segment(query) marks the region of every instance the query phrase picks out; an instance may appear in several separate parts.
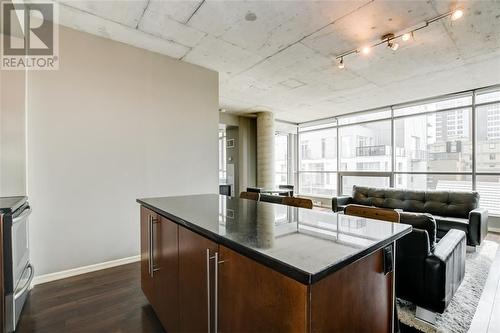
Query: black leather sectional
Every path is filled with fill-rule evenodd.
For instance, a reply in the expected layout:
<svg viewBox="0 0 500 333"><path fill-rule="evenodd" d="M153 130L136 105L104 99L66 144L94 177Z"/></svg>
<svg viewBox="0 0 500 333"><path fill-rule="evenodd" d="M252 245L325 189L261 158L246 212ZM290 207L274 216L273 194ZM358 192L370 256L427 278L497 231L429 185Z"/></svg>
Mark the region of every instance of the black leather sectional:
<svg viewBox="0 0 500 333"><path fill-rule="evenodd" d="M384 188L375 188L354 186L352 196L346 197L333 197L332 202L332 210L341 211L349 204L354 204L396 209L400 210L400 222L412 225L412 232L401 239L397 242L396 257L396 297L412 302L418 306L427 310L441 313L445 310L462 281L465 273L465 266L466 244L471 246L480 245L487 233L488 215L487 210L479 208L479 194L475 192L431 191L418 191Z"/></svg>
<svg viewBox="0 0 500 333"><path fill-rule="evenodd" d="M332 209L335 211L342 211L347 204L356 204L386 208L396 209L400 209L404 212L429 213L434 217L437 225L437 238L443 238L449 230L455 229L464 231L467 237L467 245L473 246L480 245L483 239L486 237L488 225L488 211L479 207L479 194L475 192L443 191L420 191L400 189L353 186L352 196L336 197L332 198Z"/></svg>

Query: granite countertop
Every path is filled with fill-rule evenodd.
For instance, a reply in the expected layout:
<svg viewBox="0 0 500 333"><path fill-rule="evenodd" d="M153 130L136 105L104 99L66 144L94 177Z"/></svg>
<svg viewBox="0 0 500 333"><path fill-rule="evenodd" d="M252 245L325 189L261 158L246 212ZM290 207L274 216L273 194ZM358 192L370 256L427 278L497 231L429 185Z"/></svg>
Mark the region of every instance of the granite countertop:
<svg viewBox="0 0 500 333"><path fill-rule="evenodd" d="M306 209L211 194L201 195L137 199L138 203L173 221L214 241L282 273L304 284L311 284L363 257L390 244L411 231L411 226L407 225L320 211Z"/></svg>
<svg viewBox="0 0 500 333"><path fill-rule="evenodd" d="M5 214L14 212L14 211L20 207L27 201L27 197L25 196L16 196L12 197L0 197L0 212Z"/></svg>

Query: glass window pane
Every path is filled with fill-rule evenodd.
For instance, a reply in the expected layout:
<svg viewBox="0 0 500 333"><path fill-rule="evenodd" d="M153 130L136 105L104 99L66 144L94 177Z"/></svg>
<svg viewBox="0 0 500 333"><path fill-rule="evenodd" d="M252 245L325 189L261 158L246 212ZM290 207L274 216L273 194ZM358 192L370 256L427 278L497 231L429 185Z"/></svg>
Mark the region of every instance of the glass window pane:
<svg viewBox="0 0 500 333"><path fill-rule="evenodd" d="M427 172L470 172L472 168L472 147L471 112L470 108L460 109L395 119L394 123L396 158L396 171Z"/></svg>
<svg viewBox="0 0 500 333"><path fill-rule="evenodd" d="M275 186L288 184L288 134L276 133L275 138Z"/></svg>
<svg viewBox="0 0 500 333"><path fill-rule="evenodd" d="M391 125L390 121L377 121L379 122L368 123L342 127L340 128L341 166L340 170L345 171L390 171L392 167L391 138Z"/></svg>
<svg viewBox="0 0 500 333"><path fill-rule="evenodd" d="M478 93L475 100L476 104L492 102L496 101L500 101L500 90L496 90L498 91L491 91L482 93Z"/></svg>
<svg viewBox="0 0 500 333"><path fill-rule="evenodd" d="M337 124L335 120L331 120L331 121L319 123L320 124L311 124L299 125L298 131L300 132L307 131L317 130L321 129L334 127Z"/></svg>
<svg viewBox="0 0 500 333"><path fill-rule="evenodd" d="M301 133L299 135L299 171L336 171L337 167L337 151L336 128Z"/></svg>
<svg viewBox="0 0 500 333"><path fill-rule="evenodd" d="M438 174L440 175L424 174L394 174L395 188L406 188L416 190L457 190L472 191L472 177L469 175L446 175Z"/></svg>
<svg viewBox="0 0 500 333"><path fill-rule="evenodd" d="M321 196L325 196L329 197L337 195L337 173L333 172L299 172L299 193L302 195Z"/></svg>
<svg viewBox="0 0 500 333"><path fill-rule="evenodd" d="M411 115L425 112L436 111L452 108L468 106L472 105L472 95L471 94L464 96L460 96L423 103L413 104L401 107L394 107L394 116L398 116Z"/></svg>
<svg viewBox="0 0 500 333"><path fill-rule="evenodd" d="M227 173L226 152L226 133L225 129L219 129L219 162L219 183L221 184L225 184L227 180Z"/></svg>
<svg viewBox="0 0 500 333"><path fill-rule="evenodd" d="M379 187L390 187L390 178L386 176L385 177L381 176L382 177L372 176L342 176L342 195L352 195L352 189L354 185L360 186Z"/></svg>
<svg viewBox="0 0 500 333"><path fill-rule="evenodd" d="M383 109L385 110L370 111L368 112L358 113L351 115L342 116L338 117L338 121L339 125L353 124L356 123L375 120L386 119L391 117L391 109Z"/></svg>
<svg viewBox="0 0 500 333"><path fill-rule="evenodd" d="M499 216L500 214L500 175L491 176L481 175L477 175L476 180L476 189L480 195L480 207L488 209L488 214Z"/></svg>
<svg viewBox="0 0 500 333"><path fill-rule="evenodd" d="M482 106L478 106L476 109L477 119L477 133L476 156L476 160L477 172L500 172L500 103Z"/></svg>

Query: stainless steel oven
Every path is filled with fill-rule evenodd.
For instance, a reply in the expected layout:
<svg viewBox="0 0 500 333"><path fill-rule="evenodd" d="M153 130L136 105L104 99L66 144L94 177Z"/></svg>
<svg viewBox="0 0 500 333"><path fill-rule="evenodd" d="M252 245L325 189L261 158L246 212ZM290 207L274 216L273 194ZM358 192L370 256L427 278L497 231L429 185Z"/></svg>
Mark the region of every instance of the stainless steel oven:
<svg viewBox="0 0 500 333"><path fill-rule="evenodd" d="M7 214L4 219L4 260L5 304L5 315L7 332L11 332L15 331L23 306L29 293L30 287L34 274L34 269L30 262L29 247L29 217L31 210L30 205L26 202L10 214Z"/></svg>

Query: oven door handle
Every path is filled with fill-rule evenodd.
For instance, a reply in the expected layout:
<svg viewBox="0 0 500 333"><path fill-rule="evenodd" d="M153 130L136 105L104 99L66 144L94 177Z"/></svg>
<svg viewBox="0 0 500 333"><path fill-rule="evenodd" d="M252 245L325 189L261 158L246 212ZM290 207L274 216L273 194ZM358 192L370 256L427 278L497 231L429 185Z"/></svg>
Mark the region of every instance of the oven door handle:
<svg viewBox="0 0 500 333"><path fill-rule="evenodd" d="M30 264L28 264L27 269L31 270L30 271L30 275L27 281L23 287L14 294L14 300L15 300L22 296L30 286L33 279L34 274L34 270L32 265Z"/></svg>
<svg viewBox="0 0 500 333"><path fill-rule="evenodd" d="M32 211L31 208L27 208L18 216L12 219L12 223L13 225L24 220L30 215Z"/></svg>

